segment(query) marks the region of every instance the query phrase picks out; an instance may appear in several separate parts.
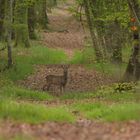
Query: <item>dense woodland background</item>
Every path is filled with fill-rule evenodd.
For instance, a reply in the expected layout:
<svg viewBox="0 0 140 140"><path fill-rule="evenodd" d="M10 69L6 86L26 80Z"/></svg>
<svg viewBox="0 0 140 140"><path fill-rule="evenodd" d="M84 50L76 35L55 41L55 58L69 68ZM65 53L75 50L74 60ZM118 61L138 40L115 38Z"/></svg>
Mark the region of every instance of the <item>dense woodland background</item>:
<svg viewBox="0 0 140 140"><path fill-rule="evenodd" d="M140 139L140 81L140 1L138 0L0 0L0 140L41 139L49 140L54 139L82 140L82 138L87 140L100 139L123 139L127 138L136 140Z"/></svg>
<svg viewBox="0 0 140 140"><path fill-rule="evenodd" d="M117 64L121 64L124 63L122 51L124 47L132 46L132 51L128 62L127 60L128 65L123 79L128 81L135 80L139 80L140 75L139 56L139 49L138 45L139 34L138 30L139 22L139 2L135 0L133 1L129 0L123 1L119 1L121 0L115 2L111 1L84 1L76 1L77 8L73 6L71 9L77 18L85 25L84 23L87 22L90 32L93 45L95 52L97 62L100 61L110 61ZM49 21L47 13L52 7L57 5L57 1L45 1L47 0L41 1L33 0L27 1L29 0L17 1L10 1L1 0L1 7L0 36L1 41L7 43L8 53L8 67L11 67L14 60L12 60L12 41L14 41L14 47L22 46L27 48L31 46L30 39L36 39L36 30L42 30L47 29L47 25ZM134 37L132 37L132 33L129 28L132 28ZM136 42L133 45L132 42ZM86 16L86 21L84 20Z"/></svg>

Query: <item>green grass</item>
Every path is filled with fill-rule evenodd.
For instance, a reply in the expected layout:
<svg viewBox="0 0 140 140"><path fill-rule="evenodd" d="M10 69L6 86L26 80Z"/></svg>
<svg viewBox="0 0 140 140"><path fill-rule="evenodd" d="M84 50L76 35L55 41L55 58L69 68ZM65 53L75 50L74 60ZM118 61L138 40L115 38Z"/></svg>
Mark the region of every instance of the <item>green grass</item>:
<svg viewBox="0 0 140 140"><path fill-rule="evenodd" d="M110 87L100 90L94 93L80 94L81 93L65 94L58 99L62 100L71 99L75 101L74 104L70 105L71 106L65 105L66 106L60 105L56 106L48 107L44 105L36 103L36 104L32 103L28 103L28 100L36 101L51 100L55 100L55 98L45 93L40 92L32 91L19 87L17 87L11 84L11 86L6 86L1 88L0 93L0 108L1 114L0 112L0 117L2 120L5 119L17 121L21 122L34 123L40 123L48 121L68 122L72 122L76 119L75 118L71 113L73 110L77 110L82 113L82 116L87 119L95 120L112 121L119 121L136 120L140 120L139 116L140 114L140 94L138 93L127 92L125 93L113 93ZM89 99L89 101L87 104L85 99ZM15 101L17 99L18 103Z"/></svg>
<svg viewBox="0 0 140 140"><path fill-rule="evenodd" d="M64 122L74 122L75 119L73 115L69 112L68 111L65 107L48 107L44 105L36 104L24 103L20 103L10 100L0 100L0 112L1 110L0 117L1 119L5 119L12 120L20 122L24 122L34 124L41 123L49 121Z"/></svg>
<svg viewBox="0 0 140 140"><path fill-rule="evenodd" d="M73 57L70 62L70 63L75 64L90 64L94 62L95 62L95 54L94 56L95 53L93 48L87 47L89 48L86 48L82 51L76 51Z"/></svg>
<svg viewBox="0 0 140 140"><path fill-rule="evenodd" d="M54 64L57 64L66 63L66 60L67 58L63 51L54 50L50 49L45 46L39 45L34 45L33 47L26 49L28 48L14 48L13 53L13 57L14 63L15 63L13 68L5 72L4 75L8 77L10 79L14 81L26 78L29 75L33 72L35 64L36 65ZM2 55L3 61L1 61L0 66L1 68L5 63L6 65L6 52Z"/></svg>
<svg viewBox="0 0 140 140"><path fill-rule="evenodd" d="M25 78L34 72L34 66L39 65L68 63L67 58L64 52L46 48L45 46L35 44L30 49L22 48L14 48L13 52L14 64L13 68L5 72L0 75L0 112L0 119L3 120L7 119L21 122L32 123L42 123L47 121L70 122L74 122L76 118L71 112L74 110L78 110L86 119L96 120L111 121L119 121L136 120L140 120L139 115L140 117L140 96L139 92L135 93L131 91L127 91L122 93L115 93L112 86L104 88L92 93L68 93L58 98L62 100L71 99L77 102L69 106L67 105L63 106L61 105L54 107L49 107L42 104L27 103L30 101L37 101L54 100L57 99L48 94L43 92L34 91L20 87L16 86L13 81L21 80ZM120 66L105 62L97 63L95 61L94 50L91 48L85 48L84 53L76 52L73 58L69 63L74 64L82 64L89 68L105 73L109 75L112 74L117 77L121 77L125 69L126 64L118 65ZM0 59L0 68L6 64L6 51L1 54ZM127 62L128 57L130 53L130 48L123 48L123 58L126 57L124 62ZM89 99L89 100L89 103L83 103L84 99ZM15 139L22 139L19 137L15 137ZM94 99L92 103L90 99ZM126 49L127 53L124 53Z"/></svg>
<svg viewBox="0 0 140 140"><path fill-rule="evenodd" d="M132 48L133 44L125 44L127 45L123 47L122 51L123 61L127 63L132 51Z"/></svg>
<svg viewBox="0 0 140 140"><path fill-rule="evenodd" d="M7 136L2 135L4 136L0 136L0 140L36 140L36 138L34 138L31 136L29 136L21 134L17 134L11 137Z"/></svg>
<svg viewBox="0 0 140 140"><path fill-rule="evenodd" d="M16 100L26 100L39 101L52 100L53 98L52 96L45 92L34 91L27 89L21 88L23 87L19 87L12 85L14 86L5 86L0 89L0 97L4 98L8 98Z"/></svg>
<svg viewBox="0 0 140 140"><path fill-rule="evenodd" d="M0 75L0 98L4 98L8 99L9 98L15 100L23 100L38 101L50 100L55 99L55 98L50 95L46 92L42 92L30 90L31 89L26 89L23 87L21 87L16 85L10 80L6 78L2 75Z"/></svg>
<svg viewBox="0 0 140 140"><path fill-rule="evenodd" d="M93 48L89 47L88 47L83 50L85 51L79 51L75 52L74 56L70 62L72 64L80 64L84 65L88 68L92 69L96 69L96 70L109 75L113 75L119 78L121 78L124 73L125 70L127 65L125 64L127 63L117 64L119 65L115 64L114 64L106 60L102 61L104 62L99 62L97 63L95 59L95 53ZM128 59L129 53L126 55L124 52L123 54L125 55L122 57L127 56L127 61ZM127 48L125 49L122 50L124 50L123 52L126 50L127 50L128 53L129 51L128 52L129 49ZM126 62L126 57L125 60Z"/></svg>
<svg viewBox="0 0 140 140"><path fill-rule="evenodd" d="M109 105L100 103L77 103L73 105L72 104L72 109L76 110L82 113L84 117L91 120L95 120L110 121L124 121L135 120L139 120L140 122L140 103L133 103L117 104L113 104Z"/></svg>
<svg viewBox="0 0 140 140"><path fill-rule="evenodd" d="M70 99L77 100L88 99L97 97L97 94L95 93L65 93L64 95L60 97L61 100L65 100Z"/></svg>
<svg viewBox="0 0 140 140"><path fill-rule="evenodd" d="M113 87L109 86L111 87L106 87L102 89L100 89L94 92L86 93L67 93L60 97L61 100L65 100L70 99L77 100L77 101L85 99L96 99L97 101L101 101L122 102L120 103L125 102L140 102L140 96L139 92L131 91L127 91L120 93L116 93L113 89Z"/></svg>

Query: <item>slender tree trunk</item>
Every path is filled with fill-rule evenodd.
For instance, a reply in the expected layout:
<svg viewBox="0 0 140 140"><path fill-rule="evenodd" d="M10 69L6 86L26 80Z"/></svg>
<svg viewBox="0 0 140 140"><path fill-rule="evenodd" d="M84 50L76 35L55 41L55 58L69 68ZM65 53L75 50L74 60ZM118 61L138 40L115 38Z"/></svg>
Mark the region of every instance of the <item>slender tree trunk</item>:
<svg viewBox="0 0 140 140"><path fill-rule="evenodd" d="M41 8L40 13L39 17L40 15L39 22L39 23L42 29L47 29L48 20L47 11L47 4L46 0L41 0L40 5L41 3Z"/></svg>
<svg viewBox="0 0 140 140"><path fill-rule="evenodd" d="M91 4L87 1L89 0L84 0L85 12L87 19L88 25L89 27L92 40L93 46L95 50L96 60L98 61L102 60L102 55L101 51L99 47L99 41L98 38L99 40L97 30L94 26L94 25L93 21L94 23L93 16L91 13L91 9L89 8L91 8L89 4Z"/></svg>
<svg viewBox="0 0 140 140"><path fill-rule="evenodd" d="M54 6L57 6L57 0L53 0Z"/></svg>
<svg viewBox="0 0 140 140"><path fill-rule="evenodd" d="M9 69L12 65L12 30L13 16L13 0L6 0L5 3L5 25L6 37L7 45L8 59L8 67Z"/></svg>
<svg viewBox="0 0 140 140"><path fill-rule="evenodd" d="M4 28L3 26L4 22L5 8L5 0L0 0L0 40L2 40L4 35L3 36Z"/></svg>
<svg viewBox="0 0 140 140"><path fill-rule="evenodd" d="M116 19L113 24L113 32L112 30L113 34L113 42L112 43L113 47L112 45L113 49L113 54L112 58L113 62L118 63L122 63L122 48L121 33L121 28L119 22L116 20L118 19Z"/></svg>
<svg viewBox="0 0 140 140"><path fill-rule="evenodd" d="M29 35L30 39L36 39L35 29L36 21L36 17L35 8L35 4L31 5L28 9L28 23Z"/></svg>
<svg viewBox="0 0 140 140"><path fill-rule="evenodd" d="M15 46L31 47L30 46L29 37L28 22L28 6L26 5L24 0L16 0L15 9L15 22L14 20L15 26Z"/></svg>
<svg viewBox="0 0 140 140"><path fill-rule="evenodd" d="M136 31L134 31L133 36L134 43L132 51L132 54L129 60L129 62L124 76L124 80L127 81L136 81L140 80L140 36L139 38L140 34L140 31L138 30ZM128 0L129 8L130 6L131 15L137 19L137 23L136 23L139 28L140 26L140 6L138 1L136 0Z"/></svg>

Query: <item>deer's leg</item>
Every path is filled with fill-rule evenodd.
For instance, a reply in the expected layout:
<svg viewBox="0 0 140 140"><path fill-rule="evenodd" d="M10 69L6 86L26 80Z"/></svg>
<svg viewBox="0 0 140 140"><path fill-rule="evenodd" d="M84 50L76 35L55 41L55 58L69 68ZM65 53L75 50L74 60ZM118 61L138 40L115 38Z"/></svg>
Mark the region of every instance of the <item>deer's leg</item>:
<svg viewBox="0 0 140 140"><path fill-rule="evenodd" d="M60 92L63 93L63 86L60 85Z"/></svg>
<svg viewBox="0 0 140 140"><path fill-rule="evenodd" d="M45 84L42 89L44 92L45 90L46 84Z"/></svg>
<svg viewBox="0 0 140 140"><path fill-rule="evenodd" d="M49 91L51 85L49 84L47 87L47 91Z"/></svg>
<svg viewBox="0 0 140 140"><path fill-rule="evenodd" d="M64 85L63 90L65 93L65 87Z"/></svg>

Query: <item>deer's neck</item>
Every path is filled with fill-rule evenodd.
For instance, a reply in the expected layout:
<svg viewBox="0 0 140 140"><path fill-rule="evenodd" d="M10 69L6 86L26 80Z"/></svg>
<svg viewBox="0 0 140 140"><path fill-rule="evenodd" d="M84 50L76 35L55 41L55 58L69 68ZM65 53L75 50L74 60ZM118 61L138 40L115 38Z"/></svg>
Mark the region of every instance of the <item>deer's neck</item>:
<svg viewBox="0 0 140 140"><path fill-rule="evenodd" d="M64 74L64 79L65 85L67 83L68 75L68 71L65 71Z"/></svg>

